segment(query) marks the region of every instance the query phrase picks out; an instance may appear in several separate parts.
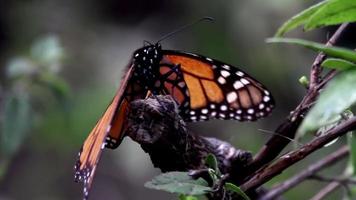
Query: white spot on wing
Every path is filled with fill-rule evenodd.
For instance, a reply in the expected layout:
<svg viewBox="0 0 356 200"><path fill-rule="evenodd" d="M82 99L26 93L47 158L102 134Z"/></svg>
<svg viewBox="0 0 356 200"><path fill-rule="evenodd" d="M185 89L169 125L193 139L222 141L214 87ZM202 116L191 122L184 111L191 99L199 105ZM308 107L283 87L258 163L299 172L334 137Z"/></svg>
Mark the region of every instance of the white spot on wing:
<svg viewBox="0 0 356 200"><path fill-rule="evenodd" d="M241 120L241 118L238 114L237 116L236 114L235 119L240 120Z"/></svg>
<svg viewBox="0 0 356 200"><path fill-rule="evenodd" d="M219 117L224 118L226 117L225 114L221 113L220 112Z"/></svg>
<svg viewBox="0 0 356 200"><path fill-rule="evenodd" d="M220 109L223 111L226 111L227 110L227 106L225 105L221 105Z"/></svg>
<svg viewBox="0 0 356 200"><path fill-rule="evenodd" d="M259 104L259 109L262 109L266 106L262 103Z"/></svg>
<svg viewBox="0 0 356 200"><path fill-rule="evenodd" d="M264 96L263 99L264 102L266 102L270 101L270 97L268 96Z"/></svg>
<svg viewBox="0 0 356 200"><path fill-rule="evenodd" d="M232 102L236 101L237 97L236 91L235 93L234 91L227 94L227 101L228 103L232 103Z"/></svg>
<svg viewBox="0 0 356 200"><path fill-rule="evenodd" d="M182 87L181 88L185 87L185 83L186 82L182 81L178 83L178 86Z"/></svg>
<svg viewBox="0 0 356 200"><path fill-rule="evenodd" d="M221 67L227 70L230 70L230 66L229 66L225 64L226 65L224 65Z"/></svg>
<svg viewBox="0 0 356 200"><path fill-rule="evenodd" d="M111 128L111 125L108 125L107 130L106 128L106 132L109 132Z"/></svg>
<svg viewBox="0 0 356 200"><path fill-rule="evenodd" d="M221 84L225 84L226 82L225 78L224 78L220 76L218 79L218 82Z"/></svg>
<svg viewBox="0 0 356 200"><path fill-rule="evenodd" d="M227 70L223 70L220 72L222 76L226 78L226 77L230 76L230 72L226 71Z"/></svg>
<svg viewBox="0 0 356 200"><path fill-rule="evenodd" d="M239 81L235 81L233 85L236 90L240 89L241 88L245 86Z"/></svg>
<svg viewBox="0 0 356 200"><path fill-rule="evenodd" d="M248 83L251 83L247 80L243 78L240 80L244 85L250 84Z"/></svg>
<svg viewBox="0 0 356 200"><path fill-rule="evenodd" d="M237 71L236 74L237 75L241 77L245 74L244 73L240 71Z"/></svg>

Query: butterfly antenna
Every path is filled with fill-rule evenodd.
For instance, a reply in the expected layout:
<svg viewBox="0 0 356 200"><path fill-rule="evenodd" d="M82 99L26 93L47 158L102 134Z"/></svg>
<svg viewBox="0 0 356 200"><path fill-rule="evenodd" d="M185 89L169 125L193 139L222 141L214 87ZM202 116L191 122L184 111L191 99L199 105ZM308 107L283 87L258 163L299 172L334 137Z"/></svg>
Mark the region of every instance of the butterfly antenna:
<svg viewBox="0 0 356 200"><path fill-rule="evenodd" d="M280 137L288 140L295 143L300 146L303 146L303 144L294 139L280 134L272 131L260 129L257 130L263 133L266 133L279 136Z"/></svg>
<svg viewBox="0 0 356 200"><path fill-rule="evenodd" d="M161 37L157 42L158 43L168 38L173 35L182 31L190 27L203 21L214 21L214 18L210 17L204 17L200 18L200 19L193 22L189 24L184 25L177 29Z"/></svg>

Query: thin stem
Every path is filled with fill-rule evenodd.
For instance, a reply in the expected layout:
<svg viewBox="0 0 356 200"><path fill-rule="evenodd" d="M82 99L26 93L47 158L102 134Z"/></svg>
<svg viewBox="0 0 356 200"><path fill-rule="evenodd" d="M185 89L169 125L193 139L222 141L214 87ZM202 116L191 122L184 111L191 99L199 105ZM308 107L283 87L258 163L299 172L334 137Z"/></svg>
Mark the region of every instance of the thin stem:
<svg viewBox="0 0 356 200"><path fill-rule="evenodd" d="M312 67L310 75L310 81L309 88L312 89L316 87L319 82L320 76L321 70L322 72L321 63L325 60L326 56L324 53L319 53L314 62L312 66ZM339 27L328 41L325 46L333 46L337 41L340 37L342 33L346 28L348 25L348 23L344 23Z"/></svg>
<svg viewBox="0 0 356 200"><path fill-rule="evenodd" d="M261 200L269 200L274 199L290 189L301 183L303 181L309 178L314 176L316 173L329 166L335 164L339 161L347 156L349 152L348 148L349 147L345 145L333 153L329 155L321 160L309 166L309 167L293 177L279 184L271 189L265 194Z"/></svg>
<svg viewBox="0 0 356 200"><path fill-rule="evenodd" d="M327 197L328 195L329 194L341 186L340 182L331 182L310 199L311 200L321 200Z"/></svg>
<svg viewBox="0 0 356 200"><path fill-rule="evenodd" d="M313 179L324 182L339 182L341 184L354 184L352 185L356 184L356 180L349 177L335 177L329 178L331 177L326 177L318 175L313 175L308 178Z"/></svg>

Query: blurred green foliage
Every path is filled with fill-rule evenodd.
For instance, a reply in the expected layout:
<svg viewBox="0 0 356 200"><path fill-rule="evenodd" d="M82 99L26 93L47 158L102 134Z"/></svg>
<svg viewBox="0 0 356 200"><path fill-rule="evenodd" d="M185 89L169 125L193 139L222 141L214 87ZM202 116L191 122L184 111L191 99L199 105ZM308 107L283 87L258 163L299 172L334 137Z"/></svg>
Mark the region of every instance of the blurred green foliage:
<svg viewBox="0 0 356 200"><path fill-rule="evenodd" d="M66 82L57 75L61 67L61 63L64 57L64 51L59 42L57 37L53 36L46 36L36 41L35 41L27 55L16 57L11 59L5 69L8 82L4 95L4 102L1 106L3 111L1 114L0 151L0 164L1 174L4 175L9 161L19 149L22 144L28 138L28 134L31 133L37 119L43 111L40 107L44 107L48 106L46 101L45 96L48 91L64 106L69 94L69 88Z"/></svg>

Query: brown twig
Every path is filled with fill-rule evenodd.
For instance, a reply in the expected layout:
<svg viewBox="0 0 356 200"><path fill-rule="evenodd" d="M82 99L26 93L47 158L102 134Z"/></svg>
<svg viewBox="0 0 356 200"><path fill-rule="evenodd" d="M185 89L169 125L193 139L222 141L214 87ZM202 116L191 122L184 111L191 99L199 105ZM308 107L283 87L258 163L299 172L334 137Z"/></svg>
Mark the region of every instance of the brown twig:
<svg viewBox="0 0 356 200"><path fill-rule="evenodd" d="M356 180L350 177L330 177L332 178L328 177L322 176L315 174L311 176L310 175L309 179L313 179L323 182L339 182L339 183L347 185L348 184L354 184L352 185L356 184Z"/></svg>
<svg viewBox="0 0 356 200"><path fill-rule="evenodd" d="M323 199L329 194L341 186L340 182L331 182L310 199L311 200L321 200Z"/></svg>
<svg viewBox="0 0 356 200"><path fill-rule="evenodd" d="M260 200L270 200L274 199L290 189L301 183L303 181L309 178L314 176L316 173L329 166L346 157L349 153L348 146L345 145L333 153L329 155L321 160L311 165L300 173L289 179L285 181L270 189Z"/></svg>
<svg viewBox="0 0 356 200"><path fill-rule="evenodd" d="M319 53L312 65L311 69L310 78L310 82L307 93L301 102L296 108L276 130L276 135L272 136L256 155L249 167L250 171L246 176L253 174L276 158L285 147L289 144L290 140L283 138L278 135L282 135L288 138L294 138L296 131L303 119L303 117L306 113L319 94L320 89L333 77L334 73L332 73L332 76L327 76L320 82L319 78L320 78L321 67L320 66L326 57L324 53ZM325 45L330 46L335 44L338 40L343 32L344 32L348 25L347 23L341 25Z"/></svg>
<svg viewBox="0 0 356 200"><path fill-rule="evenodd" d="M289 167L295 163L303 159L310 154L319 149L323 147L324 145L341 136L347 132L356 129L356 117L353 117L348 120L342 123L336 127L326 132L325 135L316 138L311 141L298 149L291 152L281 157L273 164L260 171L247 181L240 187L245 191L252 190L260 186L282 172Z"/></svg>

